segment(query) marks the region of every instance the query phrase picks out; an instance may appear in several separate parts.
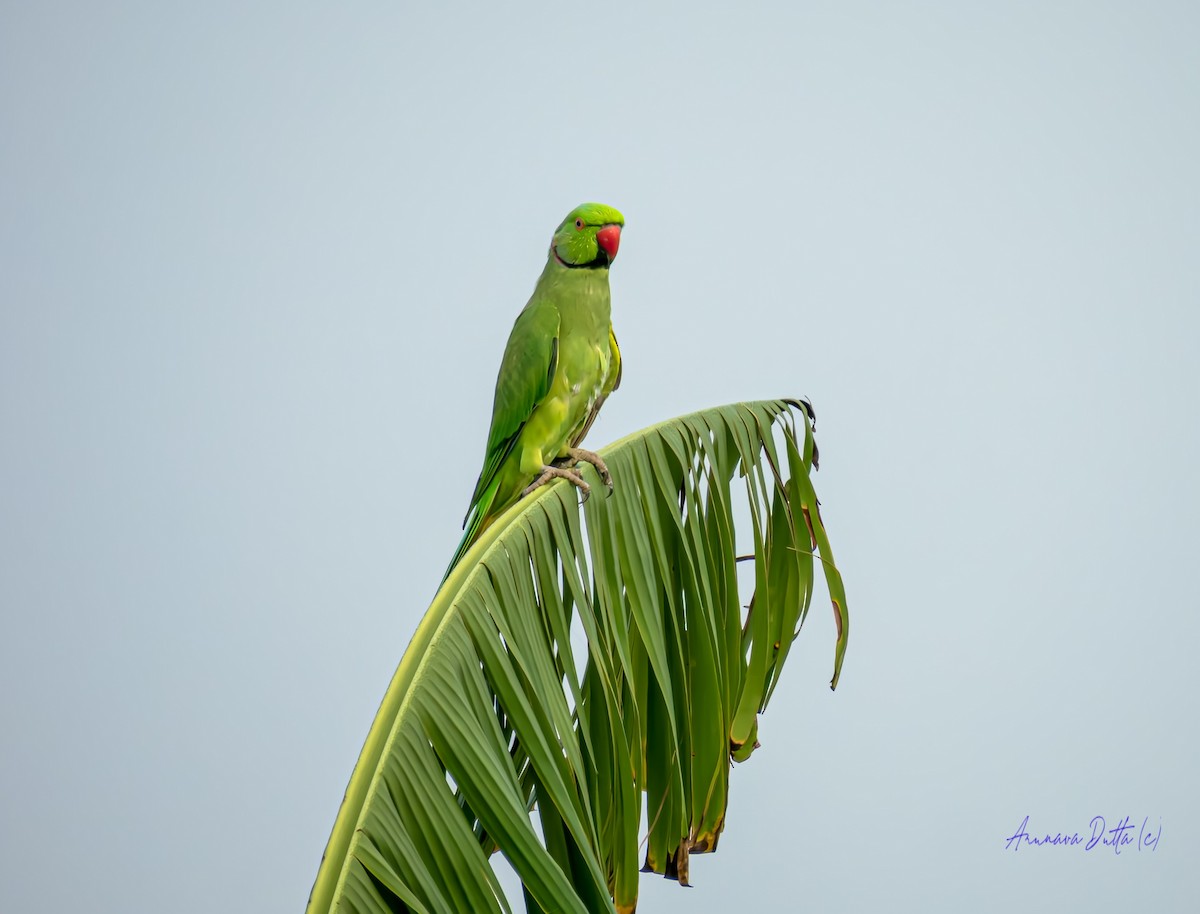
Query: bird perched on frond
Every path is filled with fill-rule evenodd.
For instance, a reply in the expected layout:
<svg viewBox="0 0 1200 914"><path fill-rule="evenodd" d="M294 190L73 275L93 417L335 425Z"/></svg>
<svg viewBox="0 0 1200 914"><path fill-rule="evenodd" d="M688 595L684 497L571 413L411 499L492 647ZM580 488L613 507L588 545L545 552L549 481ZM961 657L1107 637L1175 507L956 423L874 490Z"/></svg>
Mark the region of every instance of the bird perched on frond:
<svg viewBox="0 0 1200 914"><path fill-rule="evenodd" d="M515 321L499 369L484 462L464 522L465 534L447 570L446 576L494 519L522 497L556 478L565 478L579 488L585 500L590 489L576 468L580 460L592 464L611 493L612 481L605 463L594 453L579 447L608 395L620 385L621 359L610 316L609 268L618 251L624 220L620 211L601 204L587 202L572 210L554 232L545 267L527 304Z"/></svg>

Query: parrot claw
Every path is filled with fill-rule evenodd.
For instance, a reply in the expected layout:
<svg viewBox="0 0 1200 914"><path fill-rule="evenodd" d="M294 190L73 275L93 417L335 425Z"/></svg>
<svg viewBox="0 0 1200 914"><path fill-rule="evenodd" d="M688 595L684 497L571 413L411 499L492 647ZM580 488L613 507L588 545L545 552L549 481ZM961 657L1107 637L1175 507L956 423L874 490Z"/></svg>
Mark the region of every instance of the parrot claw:
<svg viewBox="0 0 1200 914"><path fill-rule="evenodd" d="M603 459L594 452L572 446L566 450L566 458L562 458L564 462L571 462L575 465L582 461L588 463L594 467L608 491L610 497L614 488L611 475Z"/></svg>
<svg viewBox="0 0 1200 914"><path fill-rule="evenodd" d="M581 491L581 503L586 501L590 493L590 486L576 470L554 465L544 465L542 474L521 492L522 498L527 496L540 487L557 478L567 479Z"/></svg>

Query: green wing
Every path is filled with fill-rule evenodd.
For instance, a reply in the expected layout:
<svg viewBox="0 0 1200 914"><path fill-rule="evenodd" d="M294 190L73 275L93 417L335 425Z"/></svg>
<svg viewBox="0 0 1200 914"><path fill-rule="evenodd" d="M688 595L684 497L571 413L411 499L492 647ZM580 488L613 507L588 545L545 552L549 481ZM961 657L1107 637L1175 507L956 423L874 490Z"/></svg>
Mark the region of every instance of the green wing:
<svg viewBox="0 0 1200 914"><path fill-rule="evenodd" d="M557 366L560 317L558 310L551 301L538 299L535 295L517 318L507 344L497 379L492 419L487 442L484 465L473 493L465 524L477 507L488 508L480 502L492 485L505 461L517 443L521 431L537 406L548 394Z"/></svg>

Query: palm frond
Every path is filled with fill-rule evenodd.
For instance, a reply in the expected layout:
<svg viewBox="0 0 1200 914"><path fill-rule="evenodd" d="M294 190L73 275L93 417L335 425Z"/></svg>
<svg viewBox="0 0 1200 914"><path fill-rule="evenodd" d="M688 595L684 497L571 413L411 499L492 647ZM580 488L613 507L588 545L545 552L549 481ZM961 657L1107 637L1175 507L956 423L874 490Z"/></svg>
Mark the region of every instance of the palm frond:
<svg viewBox="0 0 1200 914"><path fill-rule="evenodd" d="M599 492L579 511L574 488L562 483L542 488L495 521L444 582L411 641L379 709L349 784L310 898L308 913L409 911L436 914L512 911L489 861L498 849L521 878L526 909L535 912L633 912L641 867L688 882L689 854L715 850L725 819L731 759L746 760L756 747L757 725L812 600L815 563L821 567L838 623L832 686L837 684L848 635L846 602L810 480L815 452L809 407L797 400L738 403L681 417L629 436L601 452L617 485L611 499ZM742 566L751 598L741 605L735 519L745 513L754 563ZM572 643L573 627L586 637L585 652ZM641 858L643 808L647 833Z"/></svg>

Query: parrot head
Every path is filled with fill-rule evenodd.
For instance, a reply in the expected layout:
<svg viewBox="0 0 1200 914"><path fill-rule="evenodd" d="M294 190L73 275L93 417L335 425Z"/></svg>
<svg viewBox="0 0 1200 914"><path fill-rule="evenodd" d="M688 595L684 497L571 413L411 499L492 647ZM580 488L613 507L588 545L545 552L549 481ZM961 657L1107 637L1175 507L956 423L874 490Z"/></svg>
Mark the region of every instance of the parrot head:
<svg viewBox="0 0 1200 914"><path fill-rule="evenodd" d="M584 203L567 215L554 234L550 249L550 257L566 268L608 268L617 253L624 219L621 213L614 208L596 203Z"/></svg>

